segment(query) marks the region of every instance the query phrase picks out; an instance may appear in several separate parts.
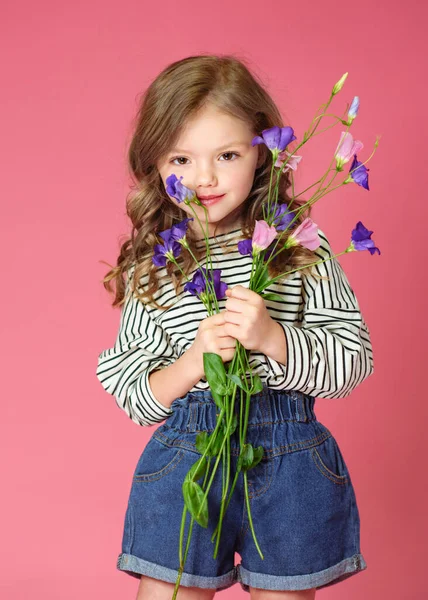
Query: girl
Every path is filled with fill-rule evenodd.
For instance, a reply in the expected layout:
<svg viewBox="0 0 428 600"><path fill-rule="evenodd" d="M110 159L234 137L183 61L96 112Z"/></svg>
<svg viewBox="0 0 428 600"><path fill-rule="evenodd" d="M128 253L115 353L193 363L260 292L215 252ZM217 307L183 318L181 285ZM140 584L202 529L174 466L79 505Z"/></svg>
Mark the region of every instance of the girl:
<svg viewBox="0 0 428 600"><path fill-rule="evenodd" d="M230 56L203 55L185 58L168 66L151 84L143 98L129 152L129 162L137 187L127 206L133 226L131 238L123 244L117 264L104 278L105 288L112 292L110 281L116 280L115 305L123 305L116 345L99 353L97 375L102 385L135 424L145 427L164 422L154 431L134 470L117 568L140 579L137 599L170 599L177 579L179 534L183 506L182 485L185 475L199 455L194 442L199 431L213 432L217 412L203 369L203 352L216 352L225 363L232 359L238 339L250 351L250 367L262 378L264 390L252 396L246 442L264 447L264 459L248 473L253 522L264 560L259 555L250 532L240 477L223 523L219 553L214 560L211 536L218 521L221 490L221 474L209 492L209 528L194 526L178 598L206 600L237 582L255 599L314 599L316 590L336 583L367 568L360 550L360 526L359 513L350 474L334 436L314 415L315 398L344 398L373 372L373 358L369 332L348 280L337 258L300 270L271 285L269 291L283 295L283 302L265 300L248 288L252 258L237 251L238 241L252 236L256 220L263 220L262 203L267 199L272 159L266 145L250 145L253 138L269 127L282 126L282 118L272 99L242 61ZM184 277L170 261L162 269L153 265L153 248L160 241L156 234L193 215L189 206L178 202L167 193L167 179L173 173L206 205L208 234L214 268L221 268L221 279L228 284L227 297L219 300L220 312L209 318L199 297L183 291ZM327 237L320 229L321 246L314 252L299 246L279 254L269 265L271 276L333 256ZM197 220L188 220L187 240L197 260L204 266L205 241ZM197 267L189 252L183 250L177 259L189 280ZM281 176L279 202L289 204L290 177L286 172ZM232 469L236 464L240 442L234 433L231 439ZM192 205L204 226L204 208ZM289 207L294 210L304 201L298 200ZM295 222L296 227L309 213L310 209ZM235 551L243 560L235 566Z"/></svg>

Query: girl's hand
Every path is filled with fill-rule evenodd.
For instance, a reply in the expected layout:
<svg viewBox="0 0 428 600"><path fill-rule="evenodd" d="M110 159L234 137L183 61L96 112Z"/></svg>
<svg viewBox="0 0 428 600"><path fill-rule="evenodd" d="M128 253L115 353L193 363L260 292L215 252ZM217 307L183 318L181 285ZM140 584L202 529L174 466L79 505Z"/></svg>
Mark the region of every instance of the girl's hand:
<svg viewBox="0 0 428 600"><path fill-rule="evenodd" d="M225 317L226 311L222 311L204 319L200 322L194 342L189 349L194 357L195 368L199 370L201 378L205 376L203 362L203 353L208 352L220 355L223 362L228 362L232 360L236 349L236 340L225 331Z"/></svg>
<svg viewBox="0 0 428 600"><path fill-rule="evenodd" d="M269 339L279 324L269 315L264 299L259 294L240 285L238 285L233 288L226 289L227 300L225 306L224 316L226 322L224 326L225 333L239 341L245 349L258 351L263 353L269 342Z"/></svg>

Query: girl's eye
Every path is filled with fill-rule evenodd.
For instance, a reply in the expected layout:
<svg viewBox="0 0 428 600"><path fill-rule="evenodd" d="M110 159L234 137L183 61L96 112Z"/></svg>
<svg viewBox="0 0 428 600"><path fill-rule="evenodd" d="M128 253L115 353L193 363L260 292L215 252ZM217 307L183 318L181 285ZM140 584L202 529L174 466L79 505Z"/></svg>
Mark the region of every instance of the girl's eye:
<svg viewBox="0 0 428 600"><path fill-rule="evenodd" d="M177 157L173 159L170 162L173 164L178 164L174 162L177 160L183 159L186 160L188 160L183 157ZM181 166L184 164L182 163L178 163L180 164L176 166Z"/></svg>
<svg viewBox="0 0 428 600"><path fill-rule="evenodd" d="M184 166L185 163L178 163L178 165L174 161L182 159L187 160L189 160L184 157L176 157L170 160L171 163L176 165L178 166ZM227 152L225 153L224 153L220 156L232 155L239 156L239 154L235 152ZM221 162L233 162L233 161L229 159Z"/></svg>
<svg viewBox="0 0 428 600"><path fill-rule="evenodd" d="M237 153L233 152L227 152L223 154L220 156L231 155L240 156ZM226 162L232 162L231 160L227 160Z"/></svg>

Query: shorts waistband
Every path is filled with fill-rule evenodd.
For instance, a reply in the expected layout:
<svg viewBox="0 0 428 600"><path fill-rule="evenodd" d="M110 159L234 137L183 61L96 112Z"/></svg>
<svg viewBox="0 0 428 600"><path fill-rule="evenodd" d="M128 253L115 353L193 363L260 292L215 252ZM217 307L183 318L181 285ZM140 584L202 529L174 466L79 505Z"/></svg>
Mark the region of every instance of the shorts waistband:
<svg viewBox="0 0 428 600"><path fill-rule="evenodd" d="M308 422L317 420L314 410L315 397L294 390L284 391L279 391L269 388L265 388L260 392L251 396L248 420L248 427L290 421ZM170 405L173 412L166 422L169 427L189 432L194 432L203 429L213 430L216 425L217 416L220 411L214 401L210 390L199 390L188 392L183 398L178 398ZM240 392L238 391L235 398L234 411L239 414L240 408Z"/></svg>

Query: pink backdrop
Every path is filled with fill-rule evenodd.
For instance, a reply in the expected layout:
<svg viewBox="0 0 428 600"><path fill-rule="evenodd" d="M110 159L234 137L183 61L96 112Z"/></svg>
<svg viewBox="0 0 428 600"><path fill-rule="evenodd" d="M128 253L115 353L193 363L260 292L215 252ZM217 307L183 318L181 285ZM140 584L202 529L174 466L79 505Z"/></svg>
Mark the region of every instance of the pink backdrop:
<svg viewBox="0 0 428 600"><path fill-rule="evenodd" d="M425 593L426 505L423 489L426 467L426 321L422 313L426 283L420 258L425 255L426 198L420 184L425 171L426 91L423 57L426 52L426 9L416 0L405 2L315 3L217 2L208 6L197 2L19 2L2 9L1 134L3 281L2 390L1 597L12 599L74 600L135 598L138 581L115 569L133 468L154 428L141 428L132 423L103 389L94 375L99 352L113 343L120 320L100 282L107 269L99 260L115 261L120 237L129 230L124 208L128 182L125 158L137 97L161 69L174 60L202 52L235 53L250 60L280 106L283 116L300 138L321 103L326 101L332 85L348 70L348 81L332 107L340 114L356 94L361 98L360 112L351 132L366 145L358 159L368 157L377 133L382 135L377 153L370 163L370 192L350 184L318 203L313 215L337 253L348 247L350 231L359 219L372 230L383 255L356 253L340 257L372 333L376 372L347 398L339 401L317 400L317 416L336 436L352 474L361 516L361 547L369 569L347 581L318 592L317 599L420 599ZM302 186L325 172L341 131L338 126L309 145L301 170ZM238 585L220 594L225 598L249 598Z"/></svg>

